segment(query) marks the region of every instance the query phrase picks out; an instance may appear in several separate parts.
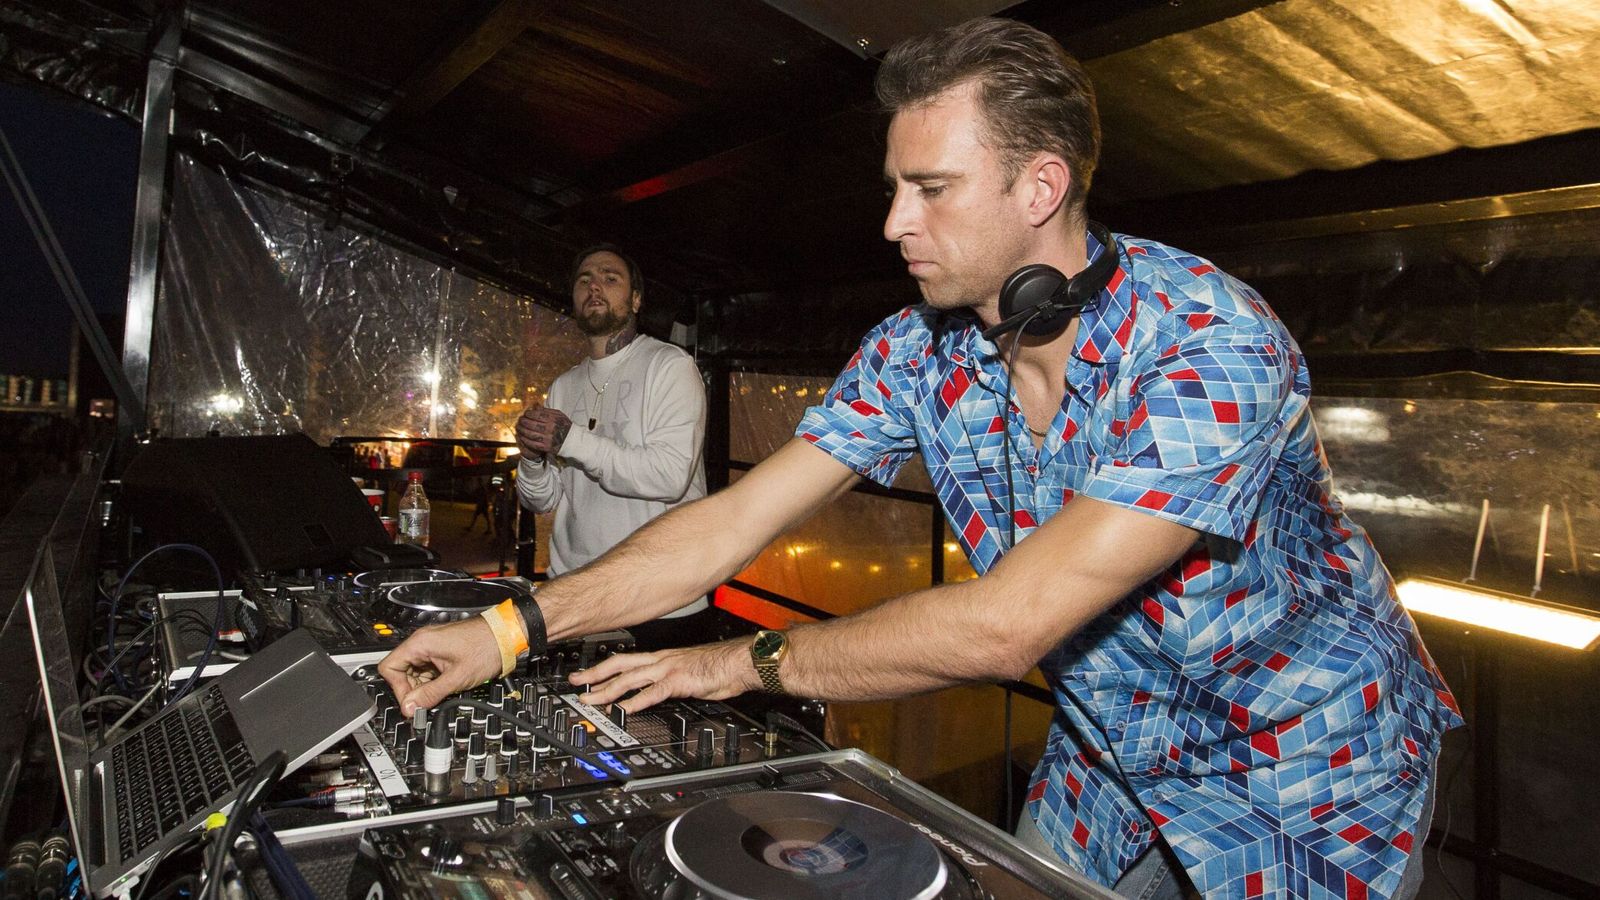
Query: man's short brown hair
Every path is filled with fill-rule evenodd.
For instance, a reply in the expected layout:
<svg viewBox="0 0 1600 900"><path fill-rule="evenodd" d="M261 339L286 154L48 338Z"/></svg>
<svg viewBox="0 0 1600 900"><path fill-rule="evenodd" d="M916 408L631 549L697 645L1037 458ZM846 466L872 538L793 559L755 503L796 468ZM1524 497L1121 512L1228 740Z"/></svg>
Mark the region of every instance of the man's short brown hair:
<svg viewBox="0 0 1600 900"><path fill-rule="evenodd" d="M998 18L978 18L896 44L887 54L876 77L877 99L890 114L929 102L951 88L968 82L977 83L979 103L985 114L984 136L1000 157L1008 189L1029 162L1039 152L1055 152L1067 162L1072 176L1066 202L1070 214L1079 216L1100 154L1100 131L1093 85L1085 69L1050 36L1024 23Z"/></svg>

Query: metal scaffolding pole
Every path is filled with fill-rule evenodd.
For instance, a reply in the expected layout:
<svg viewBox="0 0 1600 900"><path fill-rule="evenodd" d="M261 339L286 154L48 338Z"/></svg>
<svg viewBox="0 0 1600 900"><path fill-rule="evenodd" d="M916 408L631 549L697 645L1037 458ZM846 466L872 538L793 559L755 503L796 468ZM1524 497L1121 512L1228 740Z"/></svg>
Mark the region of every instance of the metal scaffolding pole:
<svg viewBox="0 0 1600 900"><path fill-rule="evenodd" d="M181 2L172 7L155 28L147 76L132 237L129 286L123 349L123 371L137 400L132 409L124 406L120 418L124 433L137 435L146 432L150 359L169 162L168 155L175 76L181 34L187 14L187 5Z"/></svg>

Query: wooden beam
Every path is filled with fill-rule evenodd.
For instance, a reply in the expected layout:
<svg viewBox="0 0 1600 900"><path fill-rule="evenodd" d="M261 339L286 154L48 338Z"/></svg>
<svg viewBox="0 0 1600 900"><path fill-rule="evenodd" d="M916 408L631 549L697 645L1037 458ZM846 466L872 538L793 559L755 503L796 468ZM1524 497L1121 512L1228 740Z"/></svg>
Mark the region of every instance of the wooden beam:
<svg viewBox="0 0 1600 900"><path fill-rule="evenodd" d="M396 125L421 118L476 71L522 34L546 10L542 0L499 0L478 19L470 22L451 40L444 42L436 52L396 88L389 101L374 116L361 140L362 146L374 149L381 148Z"/></svg>

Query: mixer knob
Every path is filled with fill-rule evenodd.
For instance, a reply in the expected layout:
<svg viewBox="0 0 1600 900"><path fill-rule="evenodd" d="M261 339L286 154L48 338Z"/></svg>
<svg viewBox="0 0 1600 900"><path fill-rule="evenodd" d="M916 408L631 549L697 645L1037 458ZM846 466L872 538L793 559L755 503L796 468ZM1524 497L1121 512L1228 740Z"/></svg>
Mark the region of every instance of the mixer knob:
<svg viewBox="0 0 1600 900"><path fill-rule="evenodd" d="M455 741L459 743L465 743L472 732L470 719L464 715L458 714L453 729Z"/></svg>
<svg viewBox="0 0 1600 900"><path fill-rule="evenodd" d="M506 693L504 684L498 682L490 684L488 702L493 705L500 706L504 702Z"/></svg>
<svg viewBox="0 0 1600 900"><path fill-rule="evenodd" d="M614 724L623 729L627 728L627 711L619 704L613 704L610 709L609 715Z"/></svg>
<svg viewBox="0 0 1600 900"><path fill-rule="evenodd" d="M575 723L571 725L569 736L569 742L580 751L586 748L587 744L587 731L585 727L582 723Z"/></svg>
<svg viewBox="0 0 1600 900"><path fill-rule="evenodd" d="M541 793L535 799L535 809L537 818L553 818L555 814L555 799L550 793Z"/></svg>
<svg viewBox="0 0 1600 900"><path fill-rule="evenodd" d="M471 734L468 744L468 754L469 758L482 759L486 754L485 739L483 733L475 732Z"/></svg>
<svg viewBox="0 0 1600 900"><path fill-rule="evenodd" d="M454 839L440 832L422 848L422 855L430 860L433 865L440 868L458 868L462 862L459 843Z"/></svg>
<svg viewBox="0 0 1600 900"><path fill-rule="evenodd" d="M709 764L712 760L714 753L715 730L709 726L704 726L699 729L696 750L697 760L703 764Z"/></svg>
<svg viewBox="0 0 1600 900"><path fill-rule="evenodd" d="M496 813L496 823L502 826L509 826L515 823L517 813L515 800L510 797L503 797L497 802Z"/></svg>
<svg viewBox="0 0 1600 900"><path fill-rule="evenodd" d="M424 747L422 738L414 736L407 741L402 754L403 764L413 766L422 762Z"/></svg>
<svg viewBox="0 0 1600 900"><path fill-rule="evenodd" d="M729 721L724 728L724 760L726 764L735 764L740 761L741 751L742 730L737 722Z"/></svg>

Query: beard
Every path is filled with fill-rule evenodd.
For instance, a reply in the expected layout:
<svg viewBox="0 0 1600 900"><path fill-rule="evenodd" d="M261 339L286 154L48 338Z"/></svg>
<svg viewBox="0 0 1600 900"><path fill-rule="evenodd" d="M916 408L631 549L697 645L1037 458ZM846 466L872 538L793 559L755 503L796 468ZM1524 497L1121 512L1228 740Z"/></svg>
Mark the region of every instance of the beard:
<svg viewBox="0 0 1600 900"><path fill-rule="evenodd" d="M608 307L602 310L585 311L575 318L580 330L590 337L613 334L621 330L633 321L634 316L631 311L619 311Z"/></svg>

